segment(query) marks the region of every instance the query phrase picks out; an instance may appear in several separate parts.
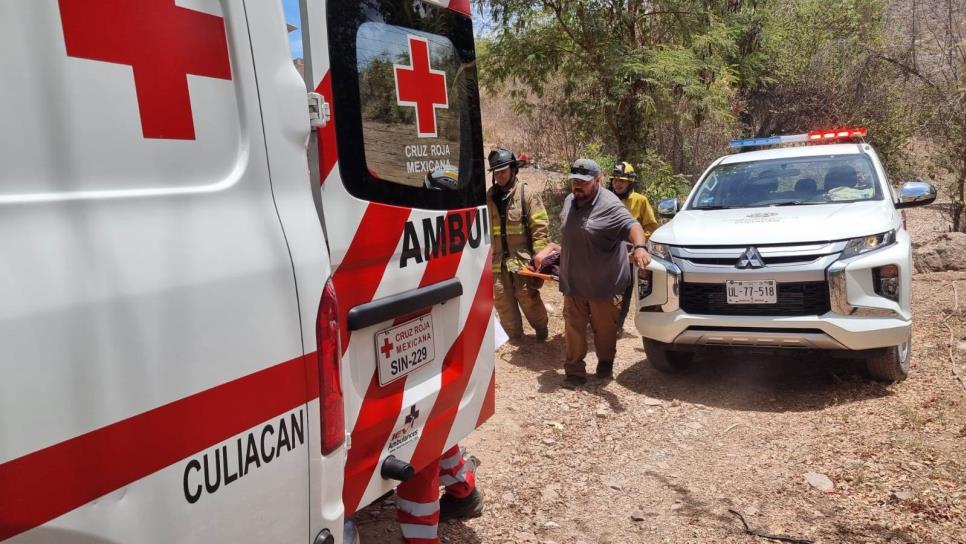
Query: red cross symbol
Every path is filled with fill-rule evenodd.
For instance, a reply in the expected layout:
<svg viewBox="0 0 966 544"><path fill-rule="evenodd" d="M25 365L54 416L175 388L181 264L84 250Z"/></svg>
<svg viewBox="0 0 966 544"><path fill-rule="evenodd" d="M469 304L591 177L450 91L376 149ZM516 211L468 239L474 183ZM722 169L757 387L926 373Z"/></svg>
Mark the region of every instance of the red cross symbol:
<svg viewBox="0 0 966 544"><path fill-rule="evenodd" d="M411 66L394 65L397 101L400 106L414 107L416 112L418 137L437 137L436 108L448 109L448 94L445 71L433 70L431 66L428 41L424 38L408 35L408 41Z"/></svg>
<svg viewBox="0 0 966 544"><path fill-rule="evenodd" d="M220 17L176 6L174 0L59 0L67 56L127 65L132 67L144 138L156 138L194 140L195 133L187 78L188 74L231 80L231 74L224 20Z"/></svg>
<svg viewBox="0 0 966 544"><path fill-rule="evenodd" d="M389 342L388 337L384 339L383 345L380 349L386 358L390 357L392 349L394 345L393 343Z"/></svg>

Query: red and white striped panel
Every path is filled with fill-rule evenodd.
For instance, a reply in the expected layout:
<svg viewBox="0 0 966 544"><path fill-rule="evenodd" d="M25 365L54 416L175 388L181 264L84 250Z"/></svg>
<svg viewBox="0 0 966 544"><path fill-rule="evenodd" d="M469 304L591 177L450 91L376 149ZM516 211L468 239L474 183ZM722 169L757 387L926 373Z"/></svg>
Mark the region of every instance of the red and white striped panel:
<svg viewBox="0 0 966 544"><path fill-rule="evenodd" d="M471 17L471 11L470 0L425 0L429 3L450 9Z"/></svg>

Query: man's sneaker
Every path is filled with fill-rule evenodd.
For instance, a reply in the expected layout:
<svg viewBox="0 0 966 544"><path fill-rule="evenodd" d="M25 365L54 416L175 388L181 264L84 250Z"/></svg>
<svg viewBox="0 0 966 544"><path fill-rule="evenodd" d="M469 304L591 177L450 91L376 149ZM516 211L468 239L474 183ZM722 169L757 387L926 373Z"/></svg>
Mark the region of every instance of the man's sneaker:
<svg viewBox="0 0 966 544"><path fill-rule="evenodd" d="M563 382L563 387L569 389L575 389L585 384L586 384L586 377L579 375L573 375L567 374Z"/></svg>
<svg viewBox="0 0 966 544"><path fill-rule="evenodd" d="M442 496L440 500L440 520L455 519L466 519L478 517L482 514L484 508L483 497L481 493L475 487L468 497L460 499L453 496L447 493Z"/></svg>
<svg viewBox="0 0 966 544"><path fill-rule="evenodd" d="M613 374L613 361L600 361L597 366L596 371L596 377L604 379L612 378Z"/></svg>
<svg viewBox="0 0 966 544"><path fill-rule="evenodd" d="M537 341L543 342L547 340L549 334L548 329L545 325L544 327L536 328L535 333Z"/></svg>

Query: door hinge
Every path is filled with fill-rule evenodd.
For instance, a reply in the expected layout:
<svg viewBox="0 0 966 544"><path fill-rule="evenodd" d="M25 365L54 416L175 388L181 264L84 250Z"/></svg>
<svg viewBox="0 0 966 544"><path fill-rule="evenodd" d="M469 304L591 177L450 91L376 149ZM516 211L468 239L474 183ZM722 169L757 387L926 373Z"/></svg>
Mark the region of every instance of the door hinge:
<svg viewBox="0 0 966 544"><path fill-rule="evenodd" d="M308 92L308 105L311 128L321 128L326 126L331 119L331 112L329 104L321 94L313 92Z"/></svg>

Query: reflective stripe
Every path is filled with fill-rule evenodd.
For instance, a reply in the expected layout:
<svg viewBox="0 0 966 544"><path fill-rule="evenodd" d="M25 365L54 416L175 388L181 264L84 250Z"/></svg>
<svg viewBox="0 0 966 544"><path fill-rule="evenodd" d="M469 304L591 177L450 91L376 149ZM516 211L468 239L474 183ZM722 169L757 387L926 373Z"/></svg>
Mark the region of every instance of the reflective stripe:
<svg viewBox="0 0 966 544"><path fill-rule="evenodd" d="M437 538L437 525L427 525L409 524L405 523L400 525L401 531L404 538L411 539L433 539Z"/></svg>
<svg viewBox="0 0 966 544"><path fill-rule="evenodd" d="M452 469L458 465L462 458L462 451L457 451L456 453L440 461L440 467L445 470Z"/></svg>
<svg viewBox="0 0 966 544"><path fill-rule="evenodd" d="M467 466L464 464L458 472L454 476L444 475L440 475L440 483L445 486L452 485L458 483L465 483L466 481L465 475L467 471Z"/></svg>
<svg viewBox="0 0 966 544"><path fill-rule="evenodd" d="M531 219L538 221L544 220L548 222L549 218L547 211L544 209L540 209L534 213L531 213Z"/></svg>
<svg viewBox="0 0 966 544"><path fill-rule="evenodd" d="M428 516L436 513L439 509L439 500L426 503L421 503L403 499L397 496L396 499L396 504L398 509L414 516Z"/></svg>

